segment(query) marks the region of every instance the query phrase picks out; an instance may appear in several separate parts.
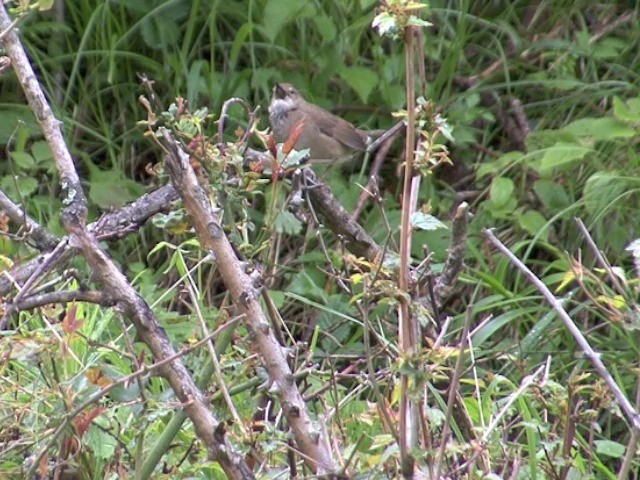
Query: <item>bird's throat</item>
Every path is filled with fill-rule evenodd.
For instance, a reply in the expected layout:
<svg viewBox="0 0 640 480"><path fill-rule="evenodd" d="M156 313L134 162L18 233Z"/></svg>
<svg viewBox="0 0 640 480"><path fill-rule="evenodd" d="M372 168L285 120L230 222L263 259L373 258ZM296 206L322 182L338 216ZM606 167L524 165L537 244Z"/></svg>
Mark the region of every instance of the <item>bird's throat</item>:
<svg viewBox="0 0 640 480"><path fill-rule="evenodd" d="M298 109L298 106L295 101L286 98L284 99L273 99L269 107L269 114L271 121L282 121L292 112Z"/></svg>

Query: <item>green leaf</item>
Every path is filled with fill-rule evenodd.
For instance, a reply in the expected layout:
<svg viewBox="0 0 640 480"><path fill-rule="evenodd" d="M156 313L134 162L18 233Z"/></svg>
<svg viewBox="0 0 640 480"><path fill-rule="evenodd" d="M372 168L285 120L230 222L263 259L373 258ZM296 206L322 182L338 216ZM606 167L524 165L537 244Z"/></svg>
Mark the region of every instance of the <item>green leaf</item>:
<svg viewBox="0 0 640 480"><path fill-rule="evenodd" d="M90 180L89 197L91 201L103 209L119 208L134 200L144 193L145 190L143 186L127 178L119 170L111 170L103 171L94 166L90 166Z"/></svg>
<svg viewBox="0 0 640 480"><path fill-rule="evenodd" d="M15 162L15 166L19 169L24 171L28 171L32 169L35 165L35 160L32 155L26 152L22 151L15 151L10 153L11 159Z"/></svg>
<svg viewBox="0 0 640 480"><path fill-rule="evenodd" d="M367 103L370 93L378 85L378 75L369 68L355 66L353 67L344 67L340 69L339 74L359 96L363 103Z"/></svg>
<svg viewBox="0 0 640 480"><path fill-rule="evenodd" d="M104 460L112 458L114 454L116 446L116 442L113 436L107 434L94 425L90 427L84 437L84 439L95 456L100 459Z"/></svg>
<svg viewBox="0 0 640 480"><path fill-rule="evenodd" d="M38 141L33 143L31 147L31 151L33 156L35 160L38 164L43 163L49 162L53 159L53 155L49 146L46 141Z"/></svg>
<svg viewBox="0 0 640 480"><path fill-rule="evenodd" d="M17 202L21 202L21 200L32 195L38 189L38 180L33 177L20 175L15 177L9 176L3 177L0 181L0 188L12 199Z"/></svg>
<svg viewBox="0 0 640 480"><path fill-rule="evenodd" d="M49 10L53 7L54 1L55 0L40 0L37 2L38 10L41 11L45 11Z"/></svg>
<svg viewBox="0 0 640 480"><path fill-rule="evenodd" d="M195 104L199 94L208 93L208 87L205 80L207 75L206 72L208 68L208 62L201 60L195 60L190 66L187 76L187 97L190 103Z"/></svg>
<svg viewBox="0 0 640 480"><path fill-rule="evenodd" d="M314 21L317 29L321 35L324 43L328 43L334 40L337 32L336 27L334 20L326 15L318 15L314 17Z"/></svg>
<svg viewBox="0 0 640 480"><path fill-rule="evenodd" d="M640 97L637 97L629 99L625 102L619 97L614 97L613 102L613 112L615 117L624 121L636 123L640 122Z"/></svg>
<svg viewBox="0 0 640 480"><path fill-rule="evenodd" d="M570 199L563 186L549 179L540 179L535 182L533 186L534 191L546 209L554 213L566 209L570 204Z"/></svg>
<svg viewBox="0 0 640 480"><path fill-rule="evenodd" d="M411 225L414 229L425 230L434 230L442 228L448 228L445 224L438 219L432 215L423 213L418 211L413 213L410 220Z"/></svg>
<svg viewBox="0 0 640 480"><path fill-rule="evenodd" d="M9 143L10 139L14 141L19 132L21 137L40 135L41 131L34 115L27 105L22 105L2 104L0 107L0 117L3 121L0 121L0 145L5 145ZM21 147L19 144L15 144L17 149Z"/></svg>
<svg viewBox="0 0 640 480"><path fill-rule="evenodd" d="M625 446L617 442L609 440L595 440L596 450L599 455L605 455L609 457L616 458L623 458L626 449Z"/></svg>
<svg viewBox="0 0 640 480"><path fill-rule="evenodd" d="M509 200L513 198L514 184L511 179L499 177L493 179L490 189L490 200L494 207L498 207L506 205Z"/></svg>
<svg viewBox="0 0 640 480"><path fill-rule="evenodd" d="M282 145L279 145L277 151L279 160L283 169L292 169L305 164L308 160L310 149L306 148L299 151L295 150L290 151L285 157L282 151Z"/></svg>
<svg viewBox="0 0 640 480"><path fill-rule="evenodd" d="M480 179L487 175L493 174L497 174L509 166L519 162L524 158L524 153L519 151L513 151L505 154L495 160L488 161L479 166L476 172L476 178Z"/></svg>
<svg viewBox="0 0 640 480"><path fill-rule="evenodd" d="M336 342L342 343L347 340L350 335L354 325L343 320L343 315L358 316L354 307L349 305L349 300L345 295L339 294L337 295L332 295L328 297L324 308L318 313L317 319L317 323L322 331L331 332L330 338L324 339L321 343L325 350L332 350L337 347ZM334 327L340 323L338 328Z"/></svg>
<svg viewBox="0 0 640 480"><path fill-rule="evenodd" d="M592 151L590 148L584 147L573 143L557 142L556 144L546 150L540 162L539 173L542 175L549 175L554 169L558 169L569 166L578 161L583 159L586 155Z"/></svg>
<svg viewBox="0 0 640 480"><path fill-rule="evenodd" d="M373 5L378 3L378 0L360 0L360 6L361 10L366 10Z"/></svg>
<svg viewBox="0 0 640 480"><path fill-rule="evenodd" d="M586 210L591 214L599 213L608 208L612 207L612 203L616 201L620 195L628 189L627 183L622 177L615 173L611 172L595 172L587 181L584 188L584 198Z"/></svg>
<svg viewBox="0 0 640 480"><path fill-rule="evenodd" d="M637 135L637 131L624 122L614 118L585 118L573 122L562 129L572 133L580 137L590 137L594 140L610 140L622 138L631 138Z"/></svg>
<svg viewBox="0 0 640 480"><path fill-rule="evenodd" d="M414 15L411 15L408 20L407 25L412 26L425 27L429 27L434 25L432 23L418 17Z"/></svg>
<svg viewBox="0 0 640 480"><path fill-rule="evenodd" d="M234 69L241 49L246 44L245 40L246 41L252 31L254 27L253 23L246 22L236 32L234 40L231 47L229 58L229 62L232 69Z"/></svg>
<svg viewBox="0 0 640 480"><path fill-rule="evenodd" d="M283 233L289 235L296 235L300 233L302 229L302 223L290 212L286 211L282 211L277 214L274 223L274 227L277 233Z"/></svg>
<svg viewBox="0 0 640 480"><path fill-rule="evenodd" d="M326 294L323 288L317 284L315 280L305 271L300 271L293 278L287 291L289 292L311 300L326 302Z"/></svg>
<svg viewBox="0 0 640 480"><path fill-rule="evenodd" d="M518 217L518 222L521 228L522 228L533 236L540 234L541 238L546 241L548 240L549 232L546 218L539 212L534 210L528 210Z"/></svg>
<svg viewBox="0 0 640 480"><path fill-rule="evenodd" d="M269 0L265 7L263 16L264 20L264 32L272 43L278 34L288 22L294 19L299 20L314 17L316 12L312 3L308 1L292 0Z"/></svg>
<svg viewBox="0 0 640 480"><path fill-rule="evenodd" d="M621 51L628 47L622 39L605 38L593 45L592 52L593 58L604 59L615 59L619 58Z"/></svg>

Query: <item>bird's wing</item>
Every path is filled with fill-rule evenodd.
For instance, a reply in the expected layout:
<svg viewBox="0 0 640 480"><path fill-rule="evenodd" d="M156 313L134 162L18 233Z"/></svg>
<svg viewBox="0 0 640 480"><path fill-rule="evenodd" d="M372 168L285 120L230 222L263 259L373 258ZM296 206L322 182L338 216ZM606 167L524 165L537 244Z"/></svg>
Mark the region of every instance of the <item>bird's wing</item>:
<svg viewBox="0 0 640 480"><path fill-rule="evenodd" d="M351 124L341 118L334 115L326 115L326 111L323 115L315 115L317 125L321 133L337 140L346 146L354 150L365 150L367 147L365 139L361 133Z"/></svg>

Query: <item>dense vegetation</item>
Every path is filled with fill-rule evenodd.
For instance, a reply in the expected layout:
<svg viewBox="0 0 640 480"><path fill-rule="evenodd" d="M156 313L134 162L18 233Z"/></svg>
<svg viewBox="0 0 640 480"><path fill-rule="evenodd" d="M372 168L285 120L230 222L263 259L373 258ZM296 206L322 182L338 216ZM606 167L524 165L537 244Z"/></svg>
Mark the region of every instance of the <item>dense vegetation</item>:
<svg viewBox="0 0 640 480"><path fill-rule="evenodd" d="M638 432L619 395L640 410L640 312L637 304L640 251L637 223L640 121L640 31L637 5L623 2L458 2L250 0L146 0L116 1L76 0L13 10L22 41L61 126L88 198L88 221L93 223L176 178L164 160L170 150L159 132L162 125L191 152L191 162L239 259L260 285L261 305L273 324L311 418L345 475L360 478L398 478L412 470L422 478L640 478ZM132 325L128 310L96 294L104 288L103 279L78 252L36 274L34 285L15 278L20 267L52 250L56 244L31 235L3 200L0 209L3 317L0 321L0 478L63 474L70 478L227 478L220 464L208 458L202 434L186 418L166 376L144 369L158 360ZM208 399L226 440L259 478L286 478L313 473L289 431L291 418L282 414L279 392L249 326L236 318L240 309L191 212L175 195L148 223L123 225L99 241L148 306ZM284 171L243 159L245 129L251 128L250 148L269 153L267 108L274 82L294 83L306 98L365 128L387 128L406 115L408 84L415 87L419 108L418 136L423 154L415 169L422 174L411 238L411 288L403 287L401 246L408 232L400 226L407 208L404 134L397 137L371 184L373 158L315 169L320 185L300 189L296 164ZM67 235L60 172L12 69L7 65L0 74L0 189L42 227L60 238ZM348 240L317 211L312 196L325 185L374 239L376 256L354 252ZM464 265L446 290L437 289L452 249L453 218L464 218L466 204L473 215L465 226ZM414 404L416 438L408 453L401 446L408 431L404 401ZM409 347L398 331L404 305L418 338ZM557 297L556 308L518 267L519 260ZM562 308L598 355L591 355L562 319ZM221 109L228 108L223 147L217 144ZM40 305L35 296L77 292ZM518 260L496 249L503 242ZM414 67L407 69L407 51L413 52ZM605 374L620 387L617 397Z"/></svg>

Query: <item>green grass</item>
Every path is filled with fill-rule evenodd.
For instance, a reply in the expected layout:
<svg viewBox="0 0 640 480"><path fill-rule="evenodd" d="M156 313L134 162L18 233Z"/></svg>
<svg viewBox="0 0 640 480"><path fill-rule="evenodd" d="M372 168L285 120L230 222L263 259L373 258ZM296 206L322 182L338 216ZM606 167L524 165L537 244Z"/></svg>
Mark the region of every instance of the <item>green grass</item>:
<svg viewBox="0 0 640 480"><path fill-rule="evenodd" d="M399 378L408 374L413 394L425 396L418 468L427 472L437 460L445 419L454 433L447 442L443 474L468 478L617 478L630 437L630 427L607 389L550 307L520 273L482 238L481 229L494 227L499 236L557 295L633 404L637 394L638 353L637 271L627 245L638 236L638 126L640 122L640 62L636 17L607 30L612 21L638 12L629 5L598 5L584 1L542 2L433 2L427 17L434 27L423 29L427 95L453 127L455 141L449 145L455 167L443 166L423 181L418 205L431 204L433 215L448 223L463 191L473 210L465 271L437 318L425 318L424 343L412 357L398 347L395 270L381 271L347 256L332 232L288 215L289 180L274 184L216 169L210 180L219 195L211 197L225 212L225 230L252 267L265 269L267 285L283 319L286 341L306 341L294 349L293 364L307 370L300 384L314 415L321 417L354 472L371 472L371 478L396 478L400 456L387 423L397 424ZM140 123L147 115L137 98L148 93L139 83L138 73L154 81L158 112L167 110L177 96L188 100L191 113L205 106L213 117L202 122L203 134L215 137L222 102L235 95L262 107L260 129L268 127L266 112L273 81L293 82L308 98L359 125L374 128L392 125L391 113L405 107L404 44L372 32L375 2L303 2L291 0L102 2L84 0L64 2L64 10L34 13L20 27L22 38L59 119L92 201L92 219L167 180L149 172L163 157ZM0 473L23 474L23 457L39 452L68 410L99 389L100 374L111 382L134 371L137 357L149 362L142 344L128 345L119 317L110 310L79 303L76 315L84 322L74 331L59 324L69 310L59 306L15 315L0 340L4 362L0 367L0 419L12 436L0 436ZM106 246L161 321L178 349L202 337L190 291L214 329L229 316L227 295L214 264L201 261L204 255L180 214L167 226L159 221ZM149 378L124 386L95 404L105 409L80 441L83 448L75 461L86 468L85 478L105 478L118 467L138 475L174 413L174 398L162 378ZM59 182L10 71L0 84L0 142L11 161L0 162L0 187L23 205L34 218L59 234ZM254 448L267 469L286 468L285 428L271 418L254 431L253 418L262 390L250 382L262 374L243 326L238 326L229 347L219 351L224 383L240 387L232 398L244 424L228 426L233 445L245 453ZM397 141L379 179L383 202L368 205L360 218L367 230L392 251L398 243L401 185L395 173L403 145ZM162 460L175 476L199 476L206 457L188 421L166 447ZM481 436L496 414L505 415L481 446L474 444L461 418L447 416L447 386L459 355L463 355L461 378L455 387L466 405L473 428ZM335 169L325 175L346 207L351 209L368 177ZM417 263L422 260L424 243L434 255L432 270L441 268L450 235L438 232L415 232L412 252ZM619 274L620 292L602 270L573 219L581 217L596 244ZM22 239L0 237L3 266L36 255ZM521 113L531 131L519 152L505 117L514 118ZM202 349L184 358L193 373L207 369L208 353ZM231 417L214 381L206 383L216 412ZM548 371L520 393L523 380L548 361ZM247 121L236 109L225 139L235 141L234 129ZM61 276L51 275L56 289L85 288ZM94 289L85 264L77 258L70 266ZM452 320L437 349L431 346L446 316ZM469 319L471 347L460 349L460 334ZM633 458L627 478L640 474L640 462ZM470 469L457 471L474 453L481 454ZM223 478L215 465L208 468L207 478ZM56 458L68 430L50 453Z"/></svg>

